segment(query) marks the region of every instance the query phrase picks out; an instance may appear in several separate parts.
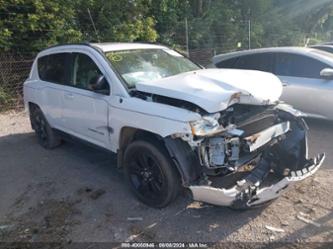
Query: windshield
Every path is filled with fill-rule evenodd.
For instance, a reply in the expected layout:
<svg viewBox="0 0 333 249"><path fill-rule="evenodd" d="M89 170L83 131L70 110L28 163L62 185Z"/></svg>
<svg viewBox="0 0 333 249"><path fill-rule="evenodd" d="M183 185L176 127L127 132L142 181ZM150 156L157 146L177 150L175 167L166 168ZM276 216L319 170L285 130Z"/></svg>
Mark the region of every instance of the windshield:
<svg viewBox="0 0 333 249"><path fill-rule="evenodd" d="M123 78L126 81L128 88L133 88L137 82L152 81L182 73L200 69L200 67L185 57L171 49L148 49L126 50L106 52L106 56L117 71Z"/></svg>

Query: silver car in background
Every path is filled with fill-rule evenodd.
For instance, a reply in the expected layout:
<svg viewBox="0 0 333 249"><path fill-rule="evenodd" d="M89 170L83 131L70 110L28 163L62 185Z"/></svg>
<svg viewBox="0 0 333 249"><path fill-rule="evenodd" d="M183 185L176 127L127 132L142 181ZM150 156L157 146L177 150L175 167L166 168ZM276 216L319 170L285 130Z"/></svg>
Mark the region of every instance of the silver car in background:
<svg viewBox="0 0 333 249"><path fill-rule="evenodd" d="M281 47L277 48L266 48L241 51L218 55L212 58L214 67L221 68L231 68L255 70L270 72L278 76L282 82L284 87L281 100L292 105L306 114L310 117L333 120L333 54L320 50L312 48L290 47Z"/></svg>
<svg viewBox="0 0 333 249"><path fill-rule="evenodd" d="M322 44L324 45L314 45L309 48L313 48L317 49L331 53L333 53L333 45L328 45Z"/></svg>

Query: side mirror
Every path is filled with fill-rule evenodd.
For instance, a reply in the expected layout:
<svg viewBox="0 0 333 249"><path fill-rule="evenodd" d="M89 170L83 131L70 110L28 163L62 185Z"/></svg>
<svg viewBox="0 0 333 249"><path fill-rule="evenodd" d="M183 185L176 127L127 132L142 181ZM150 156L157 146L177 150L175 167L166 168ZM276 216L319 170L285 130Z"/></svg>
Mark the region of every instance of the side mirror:
<svg viewBox="0 0 333 249"><path fill-rule="evenodd" d="M91 90L97 93L108 95L110 92L109 86L108 83L105 78L104 75L99 75L93 79L89 85Z"/></svg>
<svg viewBox="0 0 333 249"><path fill-rule="evenodd" d="M327 68L323 69L320 73L320 76L325 79L333 79L333 69L329 68Z"/></svg>

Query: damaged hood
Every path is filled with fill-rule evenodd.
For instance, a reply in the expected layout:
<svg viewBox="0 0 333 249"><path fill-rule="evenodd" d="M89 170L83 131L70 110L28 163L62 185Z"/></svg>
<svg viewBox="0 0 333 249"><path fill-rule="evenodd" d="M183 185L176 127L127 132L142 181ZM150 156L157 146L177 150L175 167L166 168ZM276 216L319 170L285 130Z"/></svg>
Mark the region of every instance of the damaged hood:
<svg viewBox="0 0 333 249"><path fill-rule="evenodd" d="M282 85L279 79L272 74L263 72L246 70L228 69L205 69L181 74L161 79L145 82L136 83L136 89L139 91L187 101L197 105L209 113L213 113L225 110L231 105L237 103L259 105L268 105L278 101L282 93Z"/></svg>

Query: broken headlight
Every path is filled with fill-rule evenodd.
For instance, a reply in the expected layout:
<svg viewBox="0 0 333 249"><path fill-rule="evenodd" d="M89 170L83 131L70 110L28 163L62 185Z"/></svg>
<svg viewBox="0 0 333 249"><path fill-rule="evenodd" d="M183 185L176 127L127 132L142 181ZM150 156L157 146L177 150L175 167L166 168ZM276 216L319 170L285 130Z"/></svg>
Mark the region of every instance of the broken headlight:
<svg viewBox="0 0 333 249"><path fill-rule="evenodd" d="M219 124L218 120L220 116L220 114L216 114L214 115L206 116L202 117L202 119L196 121L190 122L190 124L192 132L193 135L201 137L206 136L210 136L218 133L224 130L224 128Z"/></svg>

